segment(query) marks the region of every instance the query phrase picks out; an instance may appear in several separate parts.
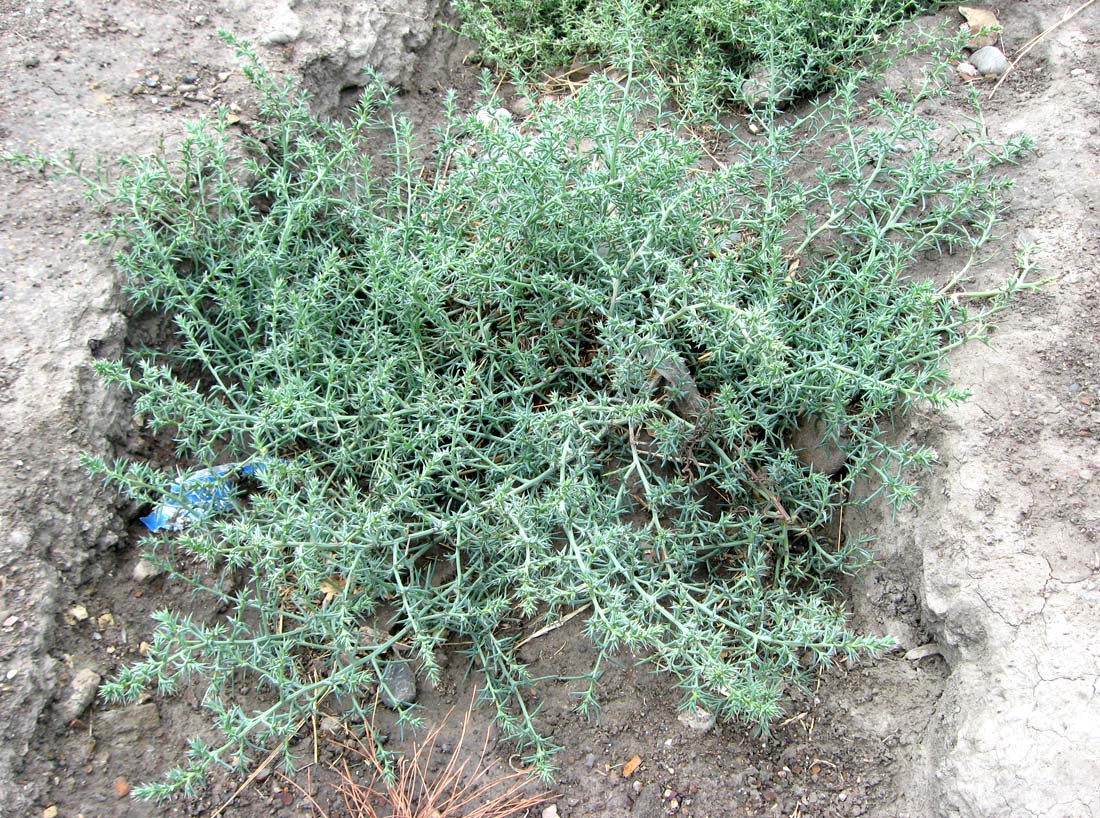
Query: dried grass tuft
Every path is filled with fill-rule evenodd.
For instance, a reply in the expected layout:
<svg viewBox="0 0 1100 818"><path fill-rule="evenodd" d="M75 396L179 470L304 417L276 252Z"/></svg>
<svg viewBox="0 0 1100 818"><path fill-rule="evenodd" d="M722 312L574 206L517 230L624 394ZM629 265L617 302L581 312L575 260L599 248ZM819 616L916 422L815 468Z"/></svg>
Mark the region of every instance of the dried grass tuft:
<svg viewBox="0 0 1100 818"><path fill-rule="evenodd" d="M348 814L354 818L503 818L528 815L530 810L548 802L554 794L544 790L533 791L534 775L528 769L499 773L500 760L489 758L490 726L475 759L463 751L470 730L472 703L463 716L461 733L446 765L438 772L433 772L433 759L437 758L439 736L450 719L451 713L409 753L388 760L369 737L378 733L370 729L367 739L341 745L353 757L365 763L371 775L369 783L362 784L347 757L342 761L340 789Z"/></svg>

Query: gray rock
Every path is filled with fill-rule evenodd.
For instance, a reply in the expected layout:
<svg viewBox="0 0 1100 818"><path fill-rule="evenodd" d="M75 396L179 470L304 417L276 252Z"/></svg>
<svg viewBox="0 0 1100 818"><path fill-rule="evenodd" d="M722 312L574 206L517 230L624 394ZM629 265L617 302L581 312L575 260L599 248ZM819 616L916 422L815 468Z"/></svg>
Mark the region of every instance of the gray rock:
<svg viewBox="0 0 1100 818"><path fill-rule="evenodd" d="M634 818L663 818L665 812L661 788L655 784L648 784L643 789L633 807L631 814Z"/></svg>
<svg viewBox="0 0 1100 818"><path fill-rule="evenodd" d="M981 73L971 62L960 62L956 68L958 74L967 80L973 80L981 77Z"/></svg>
<svg viewBox="0 0 1100 818"><path fill-rule="evenodd" d="M827 434L826 426L819 417L806 417L791 438L791 445L801 461L818 473L833 475L840 471L846 463L848 453Z"/></svg>
<svg viewBox="0 0 1100 818"><path fill-rule="evenodd" d="M380 690L380 699L383 705L391 709L409 705L415 702L417 698L417 690L414 670L411 662L405 661L396 661L387 665L382 677L382 684Z"/></svg>
<svg viewBox="0 0 1100 818"><path fill-rule="evenodd" d="M100 674L89 668L84 668L76 673L67 687L64 697L57 705L57 715L63 723L67 724L78 718L91 703L94 699L101 681Z"/></svg>
<svg viewBox="0 0 1100 818"><path fill-rule="evenodd" d="M148 703L128 706L108 711L100 715L96 725L96 732L99 737L148 736L155 734L160 726L159 712L155 703Z"/></svg>
<svg viewBox="0 0 1100 818"><path fill-rule="evenodd" d="M716 725L716 718L714 714L699 708L693 708L679 713L677 719L683 725L694 731L705 733L710 731Z"/></svg>
<svg viewBox="0 0 1100 818"><path fill-rule="evenodd" d="M135 582L142 583L150 581L161 575L163 572L157 565L148 559L142 558L135 565L133 569L132 575Z"/></svg>
<svg viewBox="0 0 1100 818"><path fill-rule="evenodd" d="M1001 76L1008 70L1008 61L1004 54L997 48L993 46L986 46L975 51L970 57L969 62L983 75Z"/></svg>
<svg viewBox="0 0 1100 818"><path fill-rule="evenodd" d="M741 87L742 98L751 107L756 109L772 107L782 109L794 99L795 95L794 90L785 82L781 78L774 81L767 68L760 68L744 81Z"/></svg>
<svg viewBox="0 0 1100 818"><path fill-rule="evenodd" d="M292 43L300 38L303 32L303 25L298 15L286 4L280 4L273 12L268 21L269 30L260 38L263 43L270 45L279 45Z"/></svg>
<svg viewBox="0 0 1100 818"><path fill-rule="evenodd" d="M609 794L606 799L605 806L608 811L614 814L631 811L631 802L630 797L626 791L617 789Z"/></svg>

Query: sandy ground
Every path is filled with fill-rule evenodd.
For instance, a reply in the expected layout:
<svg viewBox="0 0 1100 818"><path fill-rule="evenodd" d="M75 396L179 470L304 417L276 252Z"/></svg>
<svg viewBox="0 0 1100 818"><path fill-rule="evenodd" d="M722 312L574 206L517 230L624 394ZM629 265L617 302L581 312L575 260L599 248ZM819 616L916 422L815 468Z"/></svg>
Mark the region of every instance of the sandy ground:
<svg viewBox="0 0 1100 818"><path fill-rule="evenodd" d="M1010 173L1018 183L999 244L976 272L979 288L1009 276L1016 242L1036 242L1042 273L1057 280L1007 311L990 345L965 347L954 356L957 381L975 392L971 401L941 414L917 416L897 433L930 442L942 460L925 485L923 507L894 516L874 506L847 522L880 538L880 564L851 587L856 617L865 627L898 636L902 650L866 666L842 668L823 678L816 695L794 702L789 720L765 743L730 725L701 735L679 722L668 680L625 668L609 675L601 724L589 725L573 714L567 683L544 689L544 722L562 745L559 812L564 818L640 816L1079 816L1100 816L1100 648L1094 634L1100 619L1100 284L1097 279L1100 117L1100 10L1090 9L1043 39L986 105L988 130L996 137L1023 131L1035 137L1040 152ZM205 723L197 702L187 696L110 710L99 700L75 712L83 679L108 675L133 657L151 629L148 614L178 598L179 589L135 581L134 512L84 473L78 454L144 453L123 400L101 388L90 368L96 357L115 357L142 328L130 322L108 249L81 240L98 218L76 187L8 168L0 176L0 540L0 715L0 813L16 816L208 814L229 797L237 782L219 781L199 800L157 808L117 797L116 782L152 778L178 760L186 739ZM477 71L463 64L464 46L438 25L439 2L286 4L67 0L0 4L0 148L76 149L91 160L173 144L187 122L217 101L237 104L247 119L250 103L231 54L214 33L221 26L258 41L270 66L302 78L328 109L353 96L356 71L369 61L406 90L402 104L415 112L432 108L446 86L473 87ZM998 7L1009 57L1060 18L1066 8L1050 0ZM231 815L309 814L308 801L275 777L250 786L226 811ZM582 666L588 647L574 625L526 647L535 672L562 675ZM443 686L422 696L428 722L465 701L462 663L454 661ZM940 113L945 128L964 113L962 84ZM636 753L644 761L630 781L616 771ZM953 260L944 258L923 273L950 277Z"/></svg>

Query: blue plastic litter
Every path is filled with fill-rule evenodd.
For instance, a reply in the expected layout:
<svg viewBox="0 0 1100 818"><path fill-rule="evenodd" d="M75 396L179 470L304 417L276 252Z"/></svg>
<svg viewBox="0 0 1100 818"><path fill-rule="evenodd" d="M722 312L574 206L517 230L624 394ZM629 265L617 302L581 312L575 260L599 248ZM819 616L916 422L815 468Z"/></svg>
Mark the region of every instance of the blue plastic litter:
<svg viewBox="0 0 1100 818"><path fill-rule="evenodd" d="M163 530L181 531L188 525L218 512L230 510L234 507L233 498L236 492L235 474L254 475L266 471L266 465L261 464L228 464L196 471L173 483L169 490L169 497L146 516L139 519L152 533Z"/></svg>

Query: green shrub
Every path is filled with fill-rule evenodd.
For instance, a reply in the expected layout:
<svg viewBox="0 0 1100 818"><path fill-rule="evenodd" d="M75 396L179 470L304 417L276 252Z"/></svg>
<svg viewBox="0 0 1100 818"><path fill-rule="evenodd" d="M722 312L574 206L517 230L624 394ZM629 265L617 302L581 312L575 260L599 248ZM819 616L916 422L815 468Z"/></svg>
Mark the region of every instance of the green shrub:
<svg viewBox="0 0 1100 818"><path fill-rule="evenodd" d="M636 0L456 0L456 6L464 22L462 32L477 43L481 59L505 72L537 72L568 64L575 59L611 64L630 71L658 73L688 107L709 113L734 100L752 105L764 94L780 99L805 95L841 81L856 64L879 54L878 44L891 26L929 6L916 0L664 0L652 4Z"/></svg>
<svg viewBox="0 0 1100 818"><path fill-rule="evenodd" d="M698 170L703 148L671 113L659 81L592 79L574 98L538 107L520 128L486 95L484 112L466 118L449 106L432 162L419 164L410 125L390 112L387 92L373 84L348 123L317 119L300 93L269 78L246 50L263 113L244 142L234 138L223 114L192 127L176 159L132 159L116 184L84 178L116 214L105 239L124 242L118 258L136 303L173 317L176 346L98 367L110 381L132 391L152 430L172 433L183 469L240 461L263 466L230 509L146 541L152 556L226 608L216 624L164 610L148 656L107 683L105 694L117 702L197 684L226 741L216 748L194 740L188 765L138 792L148 797L195 791L213 763L240 767L274 743L288 746L305 719L322 710L366 721L387 664L413 656L428 679L439 676L438 652L453 639L480 670L501 724L545 773L553 750L522 693L533 683L515 647L534 617L550 621L583 605L598 658L581 685L580 708L595 713L601 672L612 655L626 650L675 678L685 707L700 707L764 730L780 713L785 692L821 664L881 648L885 640L850 633L832 582L868 560L861 542L838 543L824 533L855 479L876 474L896 500L912 496L902 471L930 462L932 453L886 443L881 420L900 406L961 397L945 385L944 354L983 325L931 283L908 278L910 265L931 252L971 251L990 235L1007 182L986 173L1025 147L989 145L974 130L965 150L946 156L916 108L937 82L907 96L859 100L848 84L802 121L771 125L749 142L731 135L731 158L714 173ZM168 493L176 467L90 463L135 498L156 504ZM811 420L846 447L847 466L834 476L813 470L789 441ZM394 137L380 172L364 150L366 135L381 129ZM241 684L267 692L267 710L246 709ZM216 582L217 571L245 573L233 591Z"/></svg>

